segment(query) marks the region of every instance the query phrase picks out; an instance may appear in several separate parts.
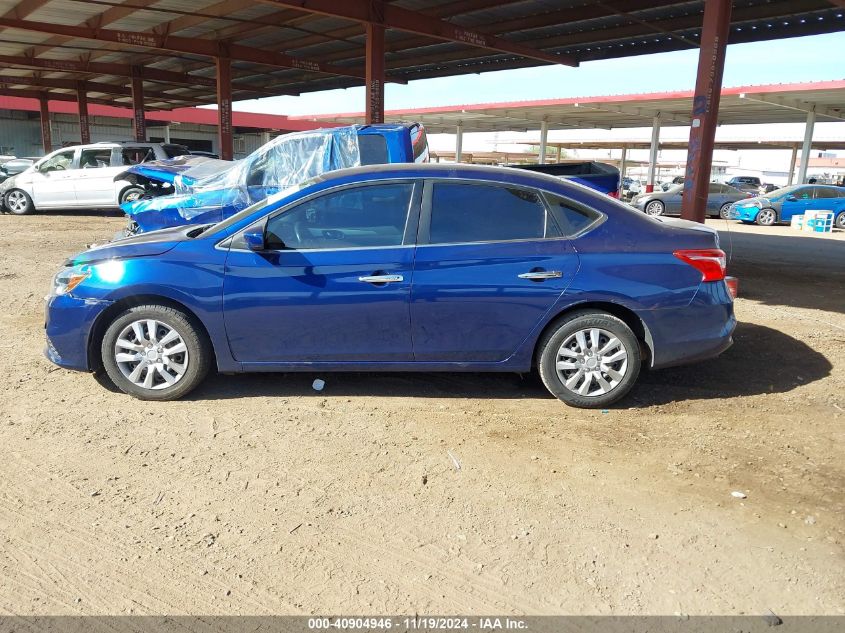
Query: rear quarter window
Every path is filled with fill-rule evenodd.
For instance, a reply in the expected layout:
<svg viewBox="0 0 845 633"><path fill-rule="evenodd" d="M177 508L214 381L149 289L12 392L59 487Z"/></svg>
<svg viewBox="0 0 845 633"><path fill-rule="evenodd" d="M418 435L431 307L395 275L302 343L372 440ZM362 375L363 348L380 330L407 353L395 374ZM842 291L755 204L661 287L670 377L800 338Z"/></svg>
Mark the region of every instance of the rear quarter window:
<svg viewBox="0 0 845 633"><path fill-rule="evenodd" d="M599 223L603 217L601 213L584 205L555 194L546 193L545 195L554 216L565 237L575 237L583 233L593 226Z"/></svg>

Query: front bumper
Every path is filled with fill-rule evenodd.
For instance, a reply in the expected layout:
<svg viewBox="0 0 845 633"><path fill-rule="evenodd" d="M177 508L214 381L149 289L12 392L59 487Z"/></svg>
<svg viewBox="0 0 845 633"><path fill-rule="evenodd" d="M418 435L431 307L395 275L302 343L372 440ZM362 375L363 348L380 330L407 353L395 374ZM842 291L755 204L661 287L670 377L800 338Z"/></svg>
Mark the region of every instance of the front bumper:
<svg viewBox="0 0 845 633"><path fill-rule="evenodd" d="M47 301L45 318L46 342L45 355L51 362L63 368L81 371L91 371L88 355L88 343L93 326L97 318L113 302L101 300L77 298L71 295L50 296Z"/></svg>
<svg viewBox="0 0 845 633"><path fill-rule="evenodd" d="M653 349L652 368L661 368L695 362L717 356L730 347L736 323L731 295L725 281L702 283L692 302L684 308L672 308L653 310L642 314L648 328Z"/></svg>
<svg viewBox="0 0 845 633"><path fill-rule="evenodd" d="M755 222L761 208L755 205L749 206L741 206L737 204L732 207L731 216L739 221L748 222Z"/></svg>

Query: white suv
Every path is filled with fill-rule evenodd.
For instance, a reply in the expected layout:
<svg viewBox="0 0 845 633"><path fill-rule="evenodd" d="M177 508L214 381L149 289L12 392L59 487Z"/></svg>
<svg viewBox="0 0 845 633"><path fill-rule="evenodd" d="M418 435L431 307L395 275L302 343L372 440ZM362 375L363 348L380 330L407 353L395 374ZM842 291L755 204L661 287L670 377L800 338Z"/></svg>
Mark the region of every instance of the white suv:
<svg viewBox="0 0 845 633"><path fill-rule="evenodd" d="M114 180L128 166L155 160L160 160L188 154L188 149L182 145L138 142L105 142L62 148L47 155L22 172L5 180L0 186L3 205L12 213L20 215L43 209L96 208L116 208L122 203L136 199L145 194L142 189L125 180Z"/></svg>

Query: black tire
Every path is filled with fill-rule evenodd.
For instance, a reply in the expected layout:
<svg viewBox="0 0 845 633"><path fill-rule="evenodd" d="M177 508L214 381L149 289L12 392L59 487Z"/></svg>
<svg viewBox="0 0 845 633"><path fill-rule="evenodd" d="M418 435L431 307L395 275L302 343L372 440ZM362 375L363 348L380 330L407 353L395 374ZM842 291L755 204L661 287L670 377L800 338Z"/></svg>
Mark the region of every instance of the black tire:
<svg viewBox="0 0 845 633"><path fill-rule="evenodd" d="M834 223L834 227L841 230L845 230L845 210L839 212L835 217Z"/></svg>
<svg viewBox="0 0 845 633"><path fill-rule="evenodd" d="M100 346L101 362L109 378L121 391L141 400L165 401L179 399L197 387L209 371L212 361L212 351L210 343L201 327L189 316L174 308L158 305L143 305L128 309L115 318L107 328ZM157 382L156 386L149 388L137 385L123 371L131 368L131 364L124 363L122 371L116 358L116 346L120 334L134 322L153 320L161 324L165 330L168 328L177 332L186 349L183 359L185 367L183 373L169 386L162 385L164 372L147 369L141 369L141 375L145 376L152 371ZM162 355L160 365L168 362ZM141 351L142 356L146 359L146 355ZM157 339L148 336L152 341ZM160 360L157 355L154 360Z"/></svg>
<svg viewBox="0 0 845 633"><path fill-rule="evenodd" d="M579 311L564 316L546 331L538 344L538 369L542 380L549 392L568 405L580 408L603 408L624 397L634 385L640 372L642 360L639 341L629 326L620 319L608 313L595 311ZM596 384L595 395L582 394L567 386L565 379L573 380L580 369L569 368L558 371L557 366L559 358L570 358L560 354L563 344L584 330L595 330L604 331L596 345L599 351L608 344L607 333L615 338L626 354L625 362L617 361L606 366L622 376L618 380L605 373L605 365L601 363L602 357L590 352L591 358L581 357L584 363L596 362L595 369L591 372L590 385ZM600 374L602 379L613 387L603 393L597 393L602 388L594 374ZM581 387L586 383L587 377L582 371ZM579 364L578 360L573 358L573 364ZM576 380L574 387L580 387ZM616 356L615 352L609 358Z"/></svg>
<svg viewBox="0 0 845 633"><path fill-rule="evenodd" d="M726 220L730 218L730 209L733 203L725 203L720 207L719 212L719 217Z"/></svg>
<svg viewBox="0 0 845 633"><path fill-rule="evenodd" d="M771 226L777 223L777 212L773 209L769 208L765 208L760 210L757 215L755 221L758 225L763 226Z"/></svg>
<svg viewBox="0 0 845 633"><path fill-rule="evenodd" d="M143 197L146 193L143 188L135 186L129 187L122 191L119 198L119 203L123 204L129 201L134 201Z"/></svg>
<svg viewBox="0 0 845 633"><path fill-rule="evenodd" d="M29 194L22 190L18 189L12 189L5 194L4 200L4 204L7 210L13 214L18 215L25 215L33 213L35 210L34 204Z"/></svg>
<svg viewBox="0 0 845 633"><path fill-rule="evenodd" d="M646 214L654 217L661 216L665 213L665 205L662 201L658 200L649 200L643 207L644 211Z"/></svg>

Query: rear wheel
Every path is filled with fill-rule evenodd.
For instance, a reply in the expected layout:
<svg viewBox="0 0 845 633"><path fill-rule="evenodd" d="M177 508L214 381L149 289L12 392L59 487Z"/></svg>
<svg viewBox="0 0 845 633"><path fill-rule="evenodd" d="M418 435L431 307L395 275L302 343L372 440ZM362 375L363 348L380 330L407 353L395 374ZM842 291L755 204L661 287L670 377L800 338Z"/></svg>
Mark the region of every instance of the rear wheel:
<svg viewBox="0 0 845 633"><path fill-rule="evenodd" d="M607 406L625 396L635 384L640 371L641 361L639 342L629 326L619 318L604 312L576 312L563 318L543 336L539 344L539 371L543 383L552 394L569 405L581 408L597 408Z"/></svg>
<svg viewBox="0 0 845 633"><path fill-rule="evenodd" d="M24 215L32 213L35 209L32 199L27 193L19 189L13 189L6 193L4 203L11 213L18 215Z"/></svg>
<svg viewBox="0 0 845 633"><path fill-rule="evenodd" d="M652 216L661 216L665 210L665 206L663 202L659 200L652 200L646 204L645 209L645 214Z"/></svg>
<svg viewBox="0 0 845 633"><path fill-rule="evenodd" d="M777 214L773 209L767 208L760 210L756 218L756 224L763 226L770 226L774 224L777 219Z"/></svg>
<svg viewBox="0 0 845 633"><path fill-rule="evenodd" d="M838 212L835 218L835 222L834 223L836 228L843 230L845 230L845 210Z"/></svg>
<svg viewBox="0 0 845 633"><path fill-rule="evenodd" d="M203 380L211 365L211 347L204 333L187 315L175 309L159 305L145 305L132 308L119 315L108 327L101 343L101 356L102 364L111 381L122 391L139 399L164 401L178 399L192 390Z"/></svg>

